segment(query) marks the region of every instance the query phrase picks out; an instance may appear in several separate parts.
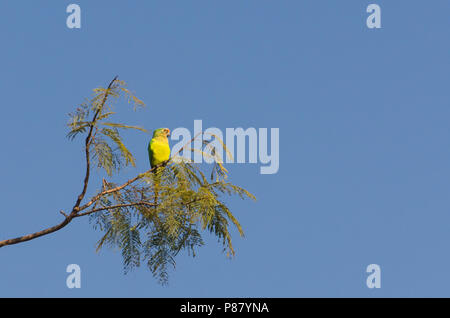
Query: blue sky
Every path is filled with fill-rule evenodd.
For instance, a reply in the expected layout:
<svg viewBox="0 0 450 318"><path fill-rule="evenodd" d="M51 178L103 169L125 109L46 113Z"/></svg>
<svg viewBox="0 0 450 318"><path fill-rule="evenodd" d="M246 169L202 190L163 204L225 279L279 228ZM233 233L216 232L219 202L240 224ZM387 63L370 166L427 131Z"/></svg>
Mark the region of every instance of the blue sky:
<svg viewBox="0 0 450 318"><path fill-rule="evenodd" d="M233 200L229 203L246 231L245 239L235 236L236 259L227 261L215 239L206 235L207 243L194 259L181 254L167 287L159 286L145 267L124 276L120 252L106 250L95 254L95 244L101 235L84 219L77 219L65 229L33 241L0 249L0 296L49 297L387 297L450 296L450 125L449 53L450 5L449 1L361 1L270 1L266 0L194 1L6 1L0 3L0 73L2 154L0 158L0 240L30 233L62 221L58 210L71 208L80 190L84 166L81 141L67 141L67 114L98 86L105 86L117 74L148 106L137 114L119 107L121 119L151 129L162 127L193 129L194 119L202 119L204 127L280 128L280 169L276 175L261 175L257 164L228 165L234 182L256 194L257 202ZM137 159L137 167L124 170L121 179L148 169L146 148L150 135L129 133L126 140ZM73 30L66 28L66 8L72 2L82 6L82 29ZM366 27L366 8L372 2L382 6L382 29L371 30ZM66 288L66 265L76 263L82 270L82 289ZM365 268L372 263L381 265L381 289L367 289Z"/></svg>

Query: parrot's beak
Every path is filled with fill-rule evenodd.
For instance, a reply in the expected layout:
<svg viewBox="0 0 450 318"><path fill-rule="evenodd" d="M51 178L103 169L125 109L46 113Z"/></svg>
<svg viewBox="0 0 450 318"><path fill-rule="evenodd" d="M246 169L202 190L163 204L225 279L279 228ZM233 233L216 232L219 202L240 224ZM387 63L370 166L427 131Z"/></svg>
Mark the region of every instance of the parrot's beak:
<svg viewBox="0 0 450 318"><path fill-rule="evenodd" d="M171 132L170 129L167 129L167 131L166 135L169 136L170 136Z"/></svg>

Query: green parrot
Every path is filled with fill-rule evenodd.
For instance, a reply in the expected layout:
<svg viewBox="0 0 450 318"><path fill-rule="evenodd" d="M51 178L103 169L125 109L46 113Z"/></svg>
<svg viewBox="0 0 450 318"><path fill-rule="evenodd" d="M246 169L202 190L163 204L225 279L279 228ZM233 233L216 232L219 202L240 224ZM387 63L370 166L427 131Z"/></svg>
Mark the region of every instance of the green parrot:
<svg viewBox="0 0 450 318"><path fill-rule="evenodd" d="M148 151L151 168L153 168L158 165L170 159L170 149L168 139L167 137L170 135L170 130L167 128L159 128L154 131L153 136L148 146Z"/></svg>
<svg viewBox="0 0 450 318"><path fill-rule="evenodd" d="M153 136L148 146L148 151L150 164L151 168L154 168L160 164L166 162L170 157L170 148L169 143L167 138L170 134L170 130L167 128L159 128L154 131ZM159 186L161 178L161 168L157 168L153 170L154 176L155 197L154 201L155 205L155 209L158 202L158 194Z"/></svg>

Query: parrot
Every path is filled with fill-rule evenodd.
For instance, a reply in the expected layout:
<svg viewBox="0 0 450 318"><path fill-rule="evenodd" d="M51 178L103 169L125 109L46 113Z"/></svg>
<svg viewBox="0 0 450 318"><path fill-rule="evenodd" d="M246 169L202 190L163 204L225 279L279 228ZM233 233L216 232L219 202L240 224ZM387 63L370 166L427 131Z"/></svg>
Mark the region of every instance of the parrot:
<svg viewBox="0 0 450 318"><path fill-rule="evenodd" d="M148 146L148 151L150 164L151 168L153 168L158 165L170 159L170 148L169 143L167 138L170 134L170 130L167 128L160 128L153 131L153 136Z"/></svg>
<svg viewBox="0 0 450 318"><path fill-rule="evenodd" d="M148 150L150 165L153 170L154 176L155 197L154 201L155 205L155 210L158 200L158 188L160 181L161 177L160 173L161 171L161 167L154 169L154 168L163 163L169 160L170 156L170 148L169 143L167 138L170 134L170 129L166 128L161 128L154 130L152 138L148 146Z"/></svg>

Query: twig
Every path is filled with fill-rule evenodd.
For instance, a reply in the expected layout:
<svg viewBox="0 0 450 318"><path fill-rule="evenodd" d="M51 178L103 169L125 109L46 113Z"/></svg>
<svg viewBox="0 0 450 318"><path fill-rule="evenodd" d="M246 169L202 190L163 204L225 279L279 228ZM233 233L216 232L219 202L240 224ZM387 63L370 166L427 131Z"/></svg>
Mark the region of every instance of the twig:
<svg viewBox="0 0 450 318"><path fill-rule="evenodd" d="M92 210L83 213L79 213L74 217L80 217L88 215L100 211L113 209L126 207L137 206L146 205L144 206L149 206L153 207L154 205L153 203L145 202L146 201L143 201L134 203L126 204L121 204L110 206L92 209Z"/></svg>

